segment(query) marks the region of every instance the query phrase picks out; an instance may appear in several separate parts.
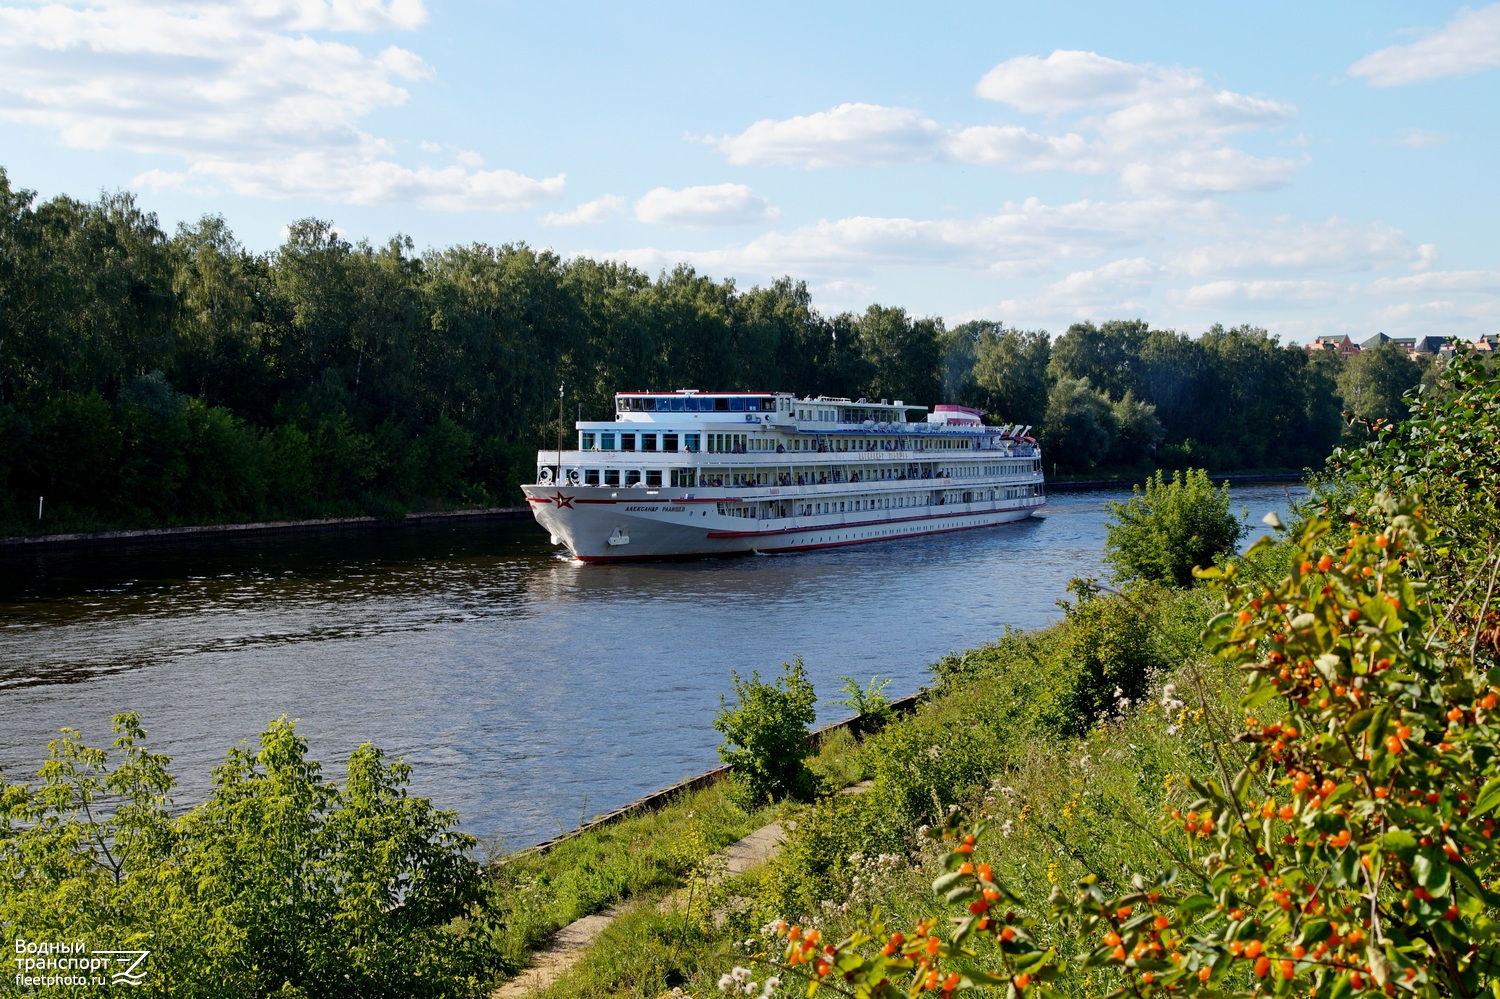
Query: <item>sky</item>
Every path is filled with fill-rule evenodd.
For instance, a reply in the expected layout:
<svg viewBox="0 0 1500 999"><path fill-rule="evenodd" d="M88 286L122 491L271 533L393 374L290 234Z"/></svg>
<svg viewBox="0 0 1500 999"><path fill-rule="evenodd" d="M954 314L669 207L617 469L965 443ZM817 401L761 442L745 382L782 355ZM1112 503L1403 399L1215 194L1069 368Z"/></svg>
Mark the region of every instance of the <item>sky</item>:
<svg viewBox="0 0 1500 999"><path fill-rule="evenodd" d="M0 161L12 183L46 197L128 189L167 227L220 213L248 249L273 250L296 218L327 218L351 241L409 235L420 248L513 243L632 263L653 275L681 264L746 288L787 275L806 281L825 314L881 303L954 323L980 318L1059 333L1074 321L1131 318L1195 334L1214 323L1262 325L1289 343L1325 336L1475 336L1500 332L1500 141L1500 2L1470 8L1416 0L1234 4L1128 3L457 3L444 0L0 0Z"/></svg>

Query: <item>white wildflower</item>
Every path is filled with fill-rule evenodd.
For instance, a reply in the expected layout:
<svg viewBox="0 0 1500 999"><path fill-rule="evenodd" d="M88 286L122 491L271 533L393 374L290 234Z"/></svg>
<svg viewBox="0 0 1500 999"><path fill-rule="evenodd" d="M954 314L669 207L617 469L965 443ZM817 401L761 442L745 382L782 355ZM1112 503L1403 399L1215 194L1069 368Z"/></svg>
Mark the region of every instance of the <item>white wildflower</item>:
<svg viewBox="0 0 1500 999"><path fill-rule="evenodd" d="M935 744L928 747L925 754L932 759L936 759L941 755L942 749L937 745Z"/></svg>
<svg viewBox="0 0 1500 999"><path fill-rule="evenodd" d="M1013 820L1007 819L1001 827L1001 832L1003 837L1008 838L1011 836L1014 829L1014 824Z"/></svg>
<svg viewBox="0 0 1500 999"><path fill-rule="evenodd" d="M781 979L777 976L770 976L763 985L762 996L767 999L781 986Z"/></svg>

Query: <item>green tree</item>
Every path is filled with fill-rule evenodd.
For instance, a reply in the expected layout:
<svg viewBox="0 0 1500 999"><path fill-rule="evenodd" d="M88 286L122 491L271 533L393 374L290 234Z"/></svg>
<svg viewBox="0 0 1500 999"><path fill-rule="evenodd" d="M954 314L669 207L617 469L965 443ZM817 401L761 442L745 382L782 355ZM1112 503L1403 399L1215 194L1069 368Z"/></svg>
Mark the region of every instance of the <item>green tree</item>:
<svg viewBox="0 0 1500 999"><path fill-rule="evenodd" d="M1118 578L1128 581L1137 580L1181 587L1191 585L1194 567L1210 567L1216 558L1232 553L1244 529L1230 511L1228 482L1216 489L1203 469L1176 472L1169 480L1159 471L1148 479L1144 490L1135 486L1130 501L1110 503L1112 520L1108 521L1104 557Z"/></svg>
<svg viewBox="0 0 1500 999"><path fill-rule="evenodd" d="M1063 377L1052 386L1048 399L1046 420L1042 428L1042 442L1044 451L1052 461L1071 471L1087 472L1097 466L1109 452L1114 442L1117 426L1112 406L1106 397L1093 389L1086 378Z"/></svg>
<svg viewBox="0 0 1500 999"><path fill-rule="evenodd" d="M52 743L37 785L6 784L0 795L0 925L31 940L85 940L97 948L149 949L144 985L129 992L147 996L249 997L276 994L329 997L483 995L491 964L478 865L466 856L474 841L453 829L457 818L406 792L411 769L367 745L352 753L343 785L327 781L288 721L274 722L261 737L258 750L234 749L216 772L207 801L175 818L169 796L174 784L167 757L149 752L136 716L116 716L114 751L90 747L71 729Z"/></svg>
<svg viewBox="0 0 1500 999"><path fill-rule="evenodd" d="M975 324L965 324L975 332L975 358L972 378L977 396L974 404L987 410L1000 422L1040 427L1046 419L1050 384L1048 370L1052 344L1044 331L1028 331L1005 328L997 323L975 328Z"/></svg>
<svg viewBox="0 0 1500 999"><path fill-rule="evenodd" d="M1405 419L1409 411L1403 396L1422 382L1422 369L1400 345L1388 341L1354 355L1346 360L1338 376L1337 387L1345 409L1351 417L1372 422L1378 419L1395 422Z"/></svg>
<svg viewBox="0 0 1500 999"><path fill-rule="evenodd" d="M856 322L855 328L862 354L872 365L869 381L859 394L872 398L898 399L920 405L932 405L940 400L939 378L941 321L929 318L912 320L904 309L871 305Z"/></svg>
<svg viewBox="0 0 1500 999"><path fill-rule="evenodd" d="M720 758L730 766L737 795L747 802L759 803L784 796L807 798L815 789L813 776L804 762L810 750L808 725L816 718L816 696L800 657L782 665L782 675L771 682L762 681L756 670L747 681L731 671L736 704L730 708L722 695L714 726L726 740L718 749Z"/></svg>
<svg viewBox="0 0 1500 999"><path fill-rule="evenodd" d="M1111 406L1117 430L1108 458L1110 464L1131 465L1148 462L1165 436L1164 428L1157 418L1155 406L1136 399L1133 392L1127 391L1125 395Z"/></svg>

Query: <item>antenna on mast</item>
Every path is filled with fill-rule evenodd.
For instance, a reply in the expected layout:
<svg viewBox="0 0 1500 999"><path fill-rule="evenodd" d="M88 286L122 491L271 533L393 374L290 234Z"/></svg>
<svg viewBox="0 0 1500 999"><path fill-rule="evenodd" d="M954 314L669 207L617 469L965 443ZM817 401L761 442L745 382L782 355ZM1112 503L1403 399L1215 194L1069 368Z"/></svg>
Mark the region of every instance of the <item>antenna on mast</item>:
<svg viewBox="0 0 1500 999"><path fill-rule="evenodd" d="M559 385L558 404L557 451L556 481L561 485L562 477L561 465L563 446L563 406L565 382L560 381Z"/></svg>

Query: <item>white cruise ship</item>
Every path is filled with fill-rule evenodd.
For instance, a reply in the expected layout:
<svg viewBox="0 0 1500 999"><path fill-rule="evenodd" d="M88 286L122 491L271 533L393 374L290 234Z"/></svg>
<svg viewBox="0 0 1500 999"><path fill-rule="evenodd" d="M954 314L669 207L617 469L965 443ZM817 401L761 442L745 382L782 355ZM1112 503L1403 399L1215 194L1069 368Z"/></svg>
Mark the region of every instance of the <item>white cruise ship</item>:
<svg viewBox="0 0 1500 999"><path fill-rule="evenodd" d="M539 451L536 483L522 487L537 521L582 562L596 562L807 550L997 525L1031 516L1046 503L1040 452L1026 427L986 427L978 410L943 404L923 418L927 408L896 402L823 397L799 399L790 393L673 391L617 393L615 421L577 422L575 448Z"/></svg>

